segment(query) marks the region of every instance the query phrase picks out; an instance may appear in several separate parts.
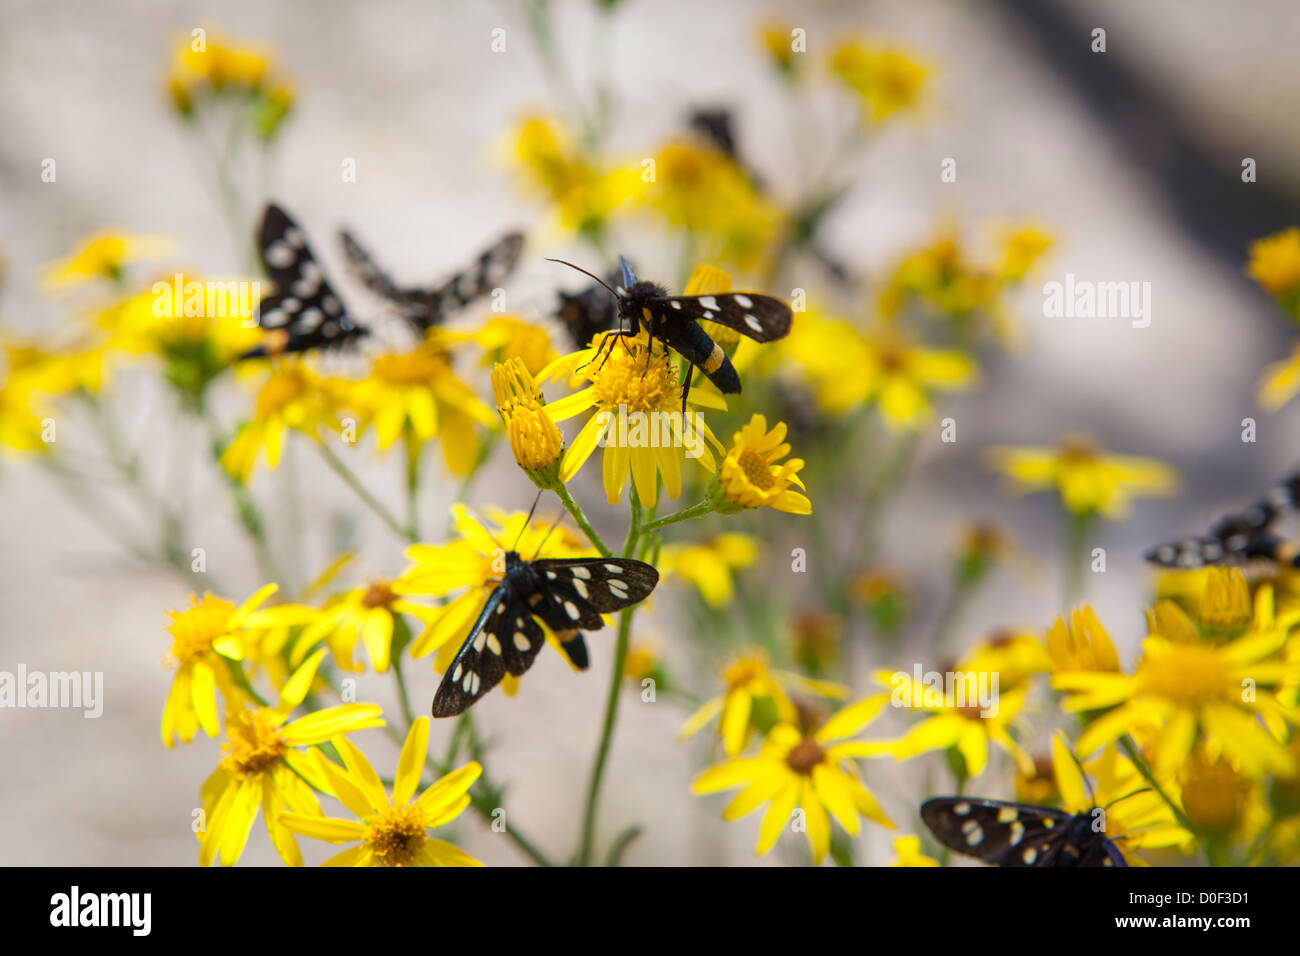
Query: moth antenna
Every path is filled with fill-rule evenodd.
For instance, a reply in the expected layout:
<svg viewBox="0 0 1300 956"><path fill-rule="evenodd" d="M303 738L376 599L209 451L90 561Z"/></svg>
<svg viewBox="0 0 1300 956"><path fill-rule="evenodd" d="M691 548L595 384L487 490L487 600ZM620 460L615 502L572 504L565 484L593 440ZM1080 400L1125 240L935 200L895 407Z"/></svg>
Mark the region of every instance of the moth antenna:
<svg viewBox="0 0 1300 956"><path fill-rule="evenodd" d="M552 524L550 528L538 546L531 560L536 560L545 544L553 532L557 529L559 525L564 519L567 513L562 510L557 518Z"/></svg>
<svg viewBox="0 0 1300 956"><path fill-rule="evenodd" d="M594 280L609 291L617 300L618 296L616 291L607 284L602 278L575 264L559 258L546 257L548 261L556 262L570 267L586 275Z"/></svg>
<svg viewBox="0 0 1300 956"><path fill-rule="evenodd" d="M1120 802L1134 796L1148 792L1152 792L1152 787L1144 787L1117 798L1106 805L1103 809L1108 810Z"/></svg>
<svg viewBox="0 0 1300 956"><path fill-rule="evenodd" d="M542 495L542 490L539 489L530 509L522 525L510 550L515 550L531 520Z"/></svg>
<svg viewBox="0 0 1300 956"><path fill-rule="evenodd" d="M473 511L466 508L465 512L475 524L477 524L480 528L493 542L503 553L507 550L502 544Z"/></svg>

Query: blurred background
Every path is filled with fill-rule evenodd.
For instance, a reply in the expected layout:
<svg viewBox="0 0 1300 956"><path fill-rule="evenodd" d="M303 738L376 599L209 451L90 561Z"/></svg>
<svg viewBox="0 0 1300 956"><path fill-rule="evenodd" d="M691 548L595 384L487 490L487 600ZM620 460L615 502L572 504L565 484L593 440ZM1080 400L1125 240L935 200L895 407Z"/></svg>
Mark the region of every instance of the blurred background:
<svg viewBox="0 0 1300 956"><path fill-rule="evenodd" d="M773 16L807 31L810 58L824 59L835 37L856 34L906 46L932 68L924 103L912 117L882 127L848 167L852 190L824 222L823 243L867 287L949 222L978 244L988 223L1040 222L1056 241L1008 306L1024 332L1020 350L988 356L978 388L940 403L959 428L955 444L940 443L937 426L922 431L915 464L879 529L890 569L909 582L910 605L923 631L937 618L959 527L975 518L1005 528L1037 571L999 573L964 612L962 636L1008 627L1042 630L1061 611L1056 506L1050 496L1012 498L983 459L988 445L1053 445L1065 432L1086 431L1108 450L1162 459L1184 475L1180 497L1139 501L1126 521L1098 525L1094 538L1108 553L1107 572L1090 576L1087 595L1129 661L1146 631L1139 611L1151 590L1144 548L1205 527L1223 509L1245 504L1295 464L1299 408L1264 413L1254 399L1263 368L1290 350L1282 313L1245 271L1250 242L1300 220L1300 11L1292 1L1050 0L754 3L625 0L605 31L593 3L555 2L556 35L580 87L603 55L614 100L606 148L622 156L648 155L700 105L729 107L744 163L779 192L824 145L801 139L759 33ZM293 91L293 106L242 209L250 233L260 200L274 197L295 213L333 276L344 273L332 233L351 225L401 278L443 277L507 227L529 230L529 247L511 290L513 311L546 317L557 285L576 286L545 254L593 263L593 253L549 225L540 202L519 189L509 166L508 130L525 114L564 108L528 36L526 7L508 2L44 2L9 0L0 9L0 318L8 334L52 337L86 303L42 288L42 271L98 229L171 237L176 267L229 276L248 268L166 91L166 72L194 26L266 48ZM193 865L190 815L218 753L212 740L164 751L156 727L169 682L165 609L184 607L190 587L172 574L138 566L60 494L43 470L0 461L0 669L103 671L107 704L97 721L62 710L0 710L0 863ZM558 855L576 839L580 791L597 737L613 638L609 631L592 637L593 672L574 676L555 655L543 655L514 701L497 694L476 710L513 815ZM692 796L689 783L710 755L706 741L676 742L686 710L625 697L600 824L604 841L633 821L645 829L625 857L633 864L753 863L754 825L721 825L719 801ZM188 532L238 601L261 584L211 468L164 475L177 450L204 440L179 421L156 380L129 368L116 377L112 402L146 469L196 516ZM346 487L291 442L283 473L259 475L252 486L303 573L322 565L340 514L358 511ZM1152 323L1043 317L1041 284L1065 277L1151 282ZM707 691L712 676L679 638L685 619L663 598L637 626L656 638L679 679ZM501 449L470 500L526 509L533 493ZM354 530L368 568L392 575L404 566L400 543L363 514ZM865 314L874 300L805 265L795 281L842 314ZM465 849L491 865L525 862L513 846L467 815L457 826ZM678 282L674 257L630 228L616 237L644 274ZM458 483L444 473L430 481L421 505L433 528L456 497ZM826 83L809 94L806 120L831 124L849 108ZM577 494L602 529L621 529L622 510L606 506L589 474ZM904 783L865 773L887 808L905 820ZM359 699L392 704L390 682L370 672L359 676ZM422 661L409 668L418 711L432 695L437 678ZM377 488L397 488L396 463L375 458L362 472ZM278 862L259 823L242 862ZM863 860L883 862L889 835L878 829L863 839ZM233 385L217 403L229 420L249 399ZM1257 160L1258 182L1241 183L1242 158ZM943 158L957 159L957 182L939 181ZM1089 51L1093 28L1106 29L1107 53ZM1240 440L1245 417L1258 420L1258 442ZM372 730L375 763L387 760L388 742ZM343 159L356 159L356 182L340 181ZM57 160L57 182L42 182L43 159ZM868 472L874 463L851 453L844 467ZM491 51L493 29L505 28L505 52ZM783 525L782 540L801 545L798 526ZM108 488L110 499L133 508L127 492ZM803 858L799 845L765 859ZM73 424L59 442L85 440ZM310 863L326 854L303 840Z"/></svg>

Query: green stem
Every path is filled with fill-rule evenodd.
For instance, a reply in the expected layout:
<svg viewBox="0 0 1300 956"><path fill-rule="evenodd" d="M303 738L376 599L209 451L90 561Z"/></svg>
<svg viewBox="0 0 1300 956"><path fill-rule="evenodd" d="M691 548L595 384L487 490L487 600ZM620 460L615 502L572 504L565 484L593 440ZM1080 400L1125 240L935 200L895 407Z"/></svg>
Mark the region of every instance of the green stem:
<svg viewBox="0 0 1300 956"><path fill-rule="evenodd" d="M712 513L715 509L714 503L708 499L686 508L662 517L640 524L637 530L641 534L645 534L666 526Z"/></svg>
<svg viewBox="0 0 1300 956"><path fill-rule="evenodd" d="M598 801L616 722L631 631L631 625L635 607L629 607L620 612L615 656L611 673L601 734L588 787L580 847L575 861L578 866L588 866L593 851ZM638 541L642 509L636 489L632 488L629 493L631 514L623 551L624 558L633 556Z"/></svg>
<svg viewBox="0 0 1300 956"><path fill-rule="evenodd" d="M609 557L613 554L590 523L581 507L571 495L565 486L560 485L555 491L562 504L580 528L603 557Z"/></svg>
<svg viewBox="0 0 1300 956"><path fill-rule="evenodd" d="M416 539L410 532L366 487L330 447L323 440L316 443L329 467L353 490L367 507L373 512L398 536L413 543Z"/></svg>
<svg viewBox="0 0 1300 956"><path fill-rule="evenodd" d="M1066 608L1074 606L1083 599L1085 591L1085 568L1087 561L1086 550L1087 536L1091 525L1090 516L1065 512L1066 531L1064 545L1066 552L1064 556L1065 569L1064 595Z"/></svg>
<svg viewBox="0 0 1300 956"><path fill-rule="evenodd" d="M1186 814L1168 794L1158 781L1133 741L1130 736L1125 735L1119 739L1120 745L1144 779L1169 807L1180 825L1189 832L1200 837L1198 829Z"/></svg>
<svg viewBox="0 0 1300 956"><path fill-rule="evenodd" d="M406 449L407 455L407 481L406 490L407 498L406 502L407 510L406 537L413 542L419 540L418 507L419 475L422 446L417 443L414 439L408 436Z"/></svg>

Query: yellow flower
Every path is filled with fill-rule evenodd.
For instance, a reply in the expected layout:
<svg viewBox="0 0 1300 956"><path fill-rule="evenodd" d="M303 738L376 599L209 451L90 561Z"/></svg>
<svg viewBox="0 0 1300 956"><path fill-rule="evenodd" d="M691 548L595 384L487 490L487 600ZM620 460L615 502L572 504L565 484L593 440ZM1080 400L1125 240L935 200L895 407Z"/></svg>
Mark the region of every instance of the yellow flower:
<svg viewBox="0 0 1300 956"><path fill-rule="evenodd" d="M779 460L790 454L791 446L784 441L787 431L785 423L780 421L768 432L764 415L754 414L746 425L734 434L732 447L727 451L717 478L719 494L715 494L720 510L725 512L768 506L780 511L800 515L812 514L811 501L804 495L790 489L790 485L805 488L797 473L805 466L803 459L793 458L778 465Z"/></svg>
<svg viewBox="0 0 1300 956"><path fill-rule="evenodd" d="M1068 626L1064 617L1058 617L1045 636L1045 643L1053 674L1059 674L1079 671L1120 672L1120 666L1117 653L1109 635L1097 618L1091 606L1085 605L1069 611Z"/></svg>
<svg viewBox="0 0 1300 956"><path fill-rule="evenodd" d="M439 779L416 796L427 759L429 719L421 716L413 723L402 748L390 796L372 765L352 743L341 736L332 742L344 760L344 767L322 758L319 766L341 803L360 819L354 821L301 812L283 814L281 821L285 827L301 835L335 844L358 843L325 861L325 866L479 866L483 865L450 843L427 836L427 831L451 822L472 802L467 792L483 771L479 763L471 762Z"/></svg>
<svg viewBox="0 0 1300 956"><path fill-rule="evenodd" d="M623 674L624 678L638 685L647 678L657 679L661 672L660 657L657 643L648 639L634 639L626 655Z"/></svg>
<svg viewBox="0 0 1300 956"><path fill-rule="evenodd" d="M229 706L237 705L241 698L230 674L230 662L238 662L243 657L245 640L270 627L305 623L315 612L298 606L287 605L259 611L258 607L277 591L277 585L268 583L237 608L233 603L207 593L201 601L191 594L191 606L186 610L169 612L172 622L169 628L173 640L170 656L177 670L163 713L161 733L164 744L171 748L174 738L189 744L200 726L212 738L218 733L217 694L219 690Z"/></svg>
<svg viewBox="0 0 1300 956"><path fill-rule="evenodd" d="M938 861L925 855L921 851L921 842L918 836L909 834L894 838L893 845L897 858L888 865L892 867L937 867L941 865Z"/></svg>
<svg viewBox="0 0 1300 956"><path fill-rule="evenodd" d="M516 461L538 487L555 489L561 486L559 471L564 448L563 438L554 422L544 409L545 401L524 361L516 356L504 364L494 365L491 374L492 390Z"/></svg>
<svg viewBox="0 0 1300 956"><path fill-rule="evenodd" d="M844 320L820 317L810 312L800 316L782 350L800 366L823 411L840 416L870 401L877 401L886 424L895 431L920 429L932 415L930 396L937 391L962 391L976 384L978 369L972 358L957 350L930 350L907 342L899 330L889 325L880 325L871 336L864 335L855 325Z"/></svg>
<svg viewBox="0 0 1300 956"><path fill-rule="evenodd" d="M405 551L412 564L391 586L396 595L429 595L442 598L460 590L460 595L423 615L427 626L411 645L410 656L418 658L439 650L434 666L439 673L444 672L505 571L504 550L512 545L522 556L548 558L576 557L589 553L582 541L564 527L552 530L541 520L525 527L527 516L524 512L507 513L493 507L485 510L492 528L482 526L465 506L457 504L452 510L454 531L460 536L444 544L414 544ZM507 674L502 685L509 696L515 694L519 679ZM563 649L552 633L542 625L549 643L563 654Z"/></svg>
<svg viewBox="0 0 1300 956"><path fill-rule="evenodd" d="M1249 262L1247 268L1248 274L1274 295L1281 298L1300 291L1300 227L1292 227L1257 240L1251 245Z"/></svg>
<svg viewBox="0 0 1300 956"><path fill-rule="evenodd" d="M1267 367L1257 390L1256 400L1265 410L1276 411L1292 399L1300 390L1300 344L1297 344L1290 356Z"/></svg>
<svg viewBox="0 0 1300 956"><path fill-rule="evenodd" d="M796 73L796 57L793 44L793 26L787 22L771 20L765 23L761 28L760 37L762 45L781 74L788 79Z"/></svg>
<svg viewBox="0 0 1300 956"><path fill-rule="evenodd" d="M1050 668L1051 661L1043 646L1033 634L1026 632L998 631L966 653L953 670L965 673L998 673L999 689L1013 687Z"/></svg>
<svg viewBox="0 0 1300 956"><path fill-rule="evenodd" d="M1195 630L1173 603L1164 603L1163 620L1153 617L1152 623L1163 624L1164 633L1152 633L1144 640L1142 657L1132 677L1118 672L1078 671L1055 675L1052 686L1071 694L1064 706L1071 712L1108 711L1091 721L1079 741L1079 750L1087 754L1125 734L1146 728L1162 728L1154 744L1155 771L1169 777L1189 756L1199 736L1213 743L1216 752L1226 753L1252 775L1268 771L1291 772L1295 761L1277 738L1286 724L1295 724L1300 716L1268 690L1300 675L1300 662L1286 663L1276 656L1286 641L1293 623L1272 618L1272 588L1262 588L1257 596L1257 625L1230 644L1215 645L1187 640L1184 634ZM1256 716L1262 717L1270 730L1260 725Z"/></svg>
<svg viewBox="0 0 1300 956"><path fill-rule="evenodd" d="M80 389L93 393L100 391L105 375L105 348L101 345L79 343L67 347L50 349L38 344L1 336L8 379L19 386L49 395L57 395Z"/></svg>
<svg viewBox="0 0 1300 956"><path fill-rule="evenodd" d="M898 49L870 46L860 41L852 40L840 44L830 55L830 70L859 98L867 123L878 123L900 112L913 109L920 103L930 72L930 68L905 51Z"/></svg>
<svg viewBox="0 0 1300 956"><path fill-rule="evenodd" d="M662 546L658 566L662 577L674 572L696 586L705 602L716 608L724 607L731 602L734 592L732 571L752 565L757 558L758 548L754 539L746 535L728 532L699 543L672 543Z"/></svg>
<svg viewBox="0 0 1300 956"><path fill-rule="evenodd" d="M1147 458L1108 454L1086 436L1066 436L1057 448L1031 447L995 447L988 450L992 467L1012 480L1022 494L1056 488L1066 509L1077 516L1103 515L1109 518L1117 518L1127 513L1131 497L1135 495L1170 495L1178 489L1179 474L1163 462Z"/></svg>
<svg viewBox="0 0 1300 956"><path fill-rule="evenodd" d="M84 239L78 249L70 257L48 264L43 286L51 289L80 284L98 278L119 282L123 278L125 266L133 262L159 258L170 249L171 241L162 236L132 236L111 231L102 231Z"/></svg>
<svg viewBox="0 0 1300 956"><path fill-rule="evenodd" d="M681 495L681 457L694 458L711 473L718 467L708 442L723 450L702 416L689 408L683 417L678 365L670 352L650 349L645 332L636 337L616 336L612 343L603 335L596 346L566 355L541 373L543 379L566 376L588 381L590 386L547 405L546 412L556 422L596 409L568 447L561 466L560 480L569 482L599 445L603 444L603 483L609 503L618 502L630 471L641 505L652 508L658 498L658 476L670 500ZM706 388L692 388L689 404L725 410L726 404L717 393Z"/></svg>
<svg viewBox="0 0 1300 956"><path fill-rule="evenodd" d="M292 88L272 71L269 51L259 46L234 46L207 30L200 43L197 37L189 36L178 46L173 67L167 79L167 87L174 106L182 116L189 117L199 104L211 96L237 96L247 101L248 109L244 114L253 132L265 139L272 137L292 105L294 97Z"/></svg>
<svg viewBox="0 0 1300 956"><path fill-rule="evenodd" d="M267 468L274 470L280 461L286 430L294 429L317 441L322 426L338 429L336 410L341 400L343 384L335 380L325 379L300 360L289 358L276 363L258 393L252 419L241 426L222 454L220 462L230 475L246 483L250 477L258 459L264 452Z"/></svg>
<svg viewBox="0 0 1300 956"><path fill-rule="evenodd" d="M787 694L786 687L833 699L843 699L847 691L842 686L828 682L810 680L793 673L769 669L766 651L751 649L739 655L726 664L721 675L726 689L722 694L711 699L690 716L679 732L679 740L688 739L721 714L719 731L727 755L737 755L744 749L754 728L764 730L776 723L795 724L799 719L798 710Z"/></svg>
<svg viewBox="0 0 1300 956"><path fill-rule="evenodd" d="M449 472L462 477L471 471L477 461L480 441L474 426L494 424L491 412L455 373L444 345L446 340L434 333L427 339L408 352L388 352L374 358L368 377L352 386L352 398L368 424L374 424L378 449L387 450L406 432L417 446L439 436Z"/></svg>
<svg viewBox="0 0 1300 956"><path fill-rule="evenodd" d="M1252 597L1244 575L1240 568L1215 567L1208 569L1199 606L1198 620L1209 629L1225 632L1236 631L1250 623L1253 617Z"/></svg>
<svg viewBox="0 0 1300 956"><path fill-rule="evenodd" d="M1212 757L1208 755L1204 747L1197 747L1178 773L1181 789L1181 806L1187 816L1197 828L1212 834L1224 834L1234 829L1242 820L1245 815L1253 783L1245 776L1222 754Z"/></svg>
<svg viewBox="0 0 1300 956"><path fill-rule="evenodd" d="M881 670L875 674L877 682L893 689L894 700L909 708L916 706L932 715L913 727L896 741L871 743L872 755L886 753L902 761L935 750L955 749L963 759L967 776L974 779L987 768L990 743L994 744L1013 757L1022 772L1032 772L1033 762L1009 732L1025 705L1029 688L1024 685L1007 690L998 687L997 696L986 711L979 701L967 701L960 705L915 683L911 676L904 673Z"/></svg>
<svg viewBox="0 0 1300 956"><path fill-rule="evenodd" d="M869 790L859 780L850 759L867 755L859 742L844 740L859 733L877 716L889 698L879 694L843 708L809 736L787 722L772 728L757 757L734 757L702 773L693 784L694 793L705 794L744 786L723 812L724 820L740 819L767 803L755 851L761 856L770 850L797 810L801 810L814 864L820 864L830 849L830 815L851 835L859 833L859 815L888 828L894 827Z"/></svg>
<svg viewBox="0 0 1300 956"><path fill-rule="evenodd" d="M47 405L45 396L36 393L22 381L11 378L0 382L0 444L16 452L42 452L51 450L51 445L45 441L47 422L54 422L52 409Z"/></svg>
<svg viewBox="0 0 1300 956"><path fill-rule="evenodd" d="M432 614L432 609L405 600L393 591L393 582L376 578L366 585L333 597L323 608L319 617L305 628L293 648L291 662L296 664L320 641L326 638L340 669L356 672L363 670L353 659L354 650L359 640L365 647L372 666L377 673L386 672L389 666L393 635L397 616L406 614L425 622Z"/></svg>
<svg viewBox="0 0 1300 956"><path fill-rule="evenodd" d="M473 341L483 349L482 365L486 367L495 364L508 364L515 358L521 359L529 375L536 375L558 357L546 330L532 322L510 315L497 315L490 318L477 330L467 333L445 330L443 334L450 343L464 339Z"/></svg>
<svg viewBox="0 0 1300 956"><path fill-rule="evenodd" d="M1054 243L1053 236L1035 224L1025 224L1008 231L1004 237L1000 261L996 269L1003 281L1016 282L1022 280L1038 261Z"/></svg>
<svg viewBox="0 0 1300 956"><path fill-rule="evenodd" d="M1171 808L1159 794L1153 791L1132 762L1119 754L1115 747L1107 747L1097 759L1084 766L1097 780L1096 792L1089 795L1083 774L1059 732L1052 742L1052 762L1063 809L1074 814L1091 812L1096 807L1104 808L1103 821L1106 834L1131 863L1143 863L1131 855L1136 850L1188 845L1193 836L1177 824ZM1173 789L1162 782L1162 788L1168 793Z"/></svg>
<svg viewBox="0 0 1300 956"><path fill-rule="evenodd" d="M756 188L747 173L728 155L708 145L683 140L668 143L653 156L655 178L643 187L646 204L671 227L686 231L700 244L708 258L733 263L742 268L754 268L780 234L785 213Z"/></svg>
<svg viewBox="0 0 1300 956"><path fill-rule="evenodd" d="M546 196L555 207L560 226L567 231L580 233L595 237L602 234L608 220L641 186L636 169L609 165L601 159L591 160L582 155L568 131L558 120L541 116L531 116L517 125L513 135L513 161L528 189Z"/></svg>
<svg viewBox="0 0 1300 956"><path fill-rule="evenodd" d="M286 865L302 866L302 859L292 832L284 824L284 811L318 814L322 813L312 788L331 795L339 795L323 770L329 763L317 749L305 752L296 748L316 746L330 739L337 747L347 733L385 725L379 705L351 703L320 710L289 721L288 716L306 696L325 651L321 649L295 672L282 690L276 707L241 708L227 715L224 756L218 768L200 789L206 825L199 832L201 866L211 866L219 856L222 866L232 866L239 860L260 808L272 843Z"/></svg>

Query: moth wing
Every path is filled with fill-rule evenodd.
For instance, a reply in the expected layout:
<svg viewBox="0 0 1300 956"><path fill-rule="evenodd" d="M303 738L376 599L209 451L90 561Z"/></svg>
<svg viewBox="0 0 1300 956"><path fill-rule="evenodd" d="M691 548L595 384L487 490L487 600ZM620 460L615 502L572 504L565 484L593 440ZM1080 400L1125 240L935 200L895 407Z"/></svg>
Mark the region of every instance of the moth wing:
<svg viewBox="0 0 1300 956"><path fill-rule="evenodd" d="M793 314L789 306L777 298L757 293L719 293L705 296L666 296L653 301L662 315L669 318L674 316L718 323L759 342L767 342L784 337L790 330Z"/></svg>
<svg viewBox="0 0 1300 956"><path fill-rule="evenodd" d="M920 815L935 837L949 849L995 865L1011 867L1050 866L1066 837L1069 815L1051 808L978 798L946 797L927 800L920 808Z"/></svg>

